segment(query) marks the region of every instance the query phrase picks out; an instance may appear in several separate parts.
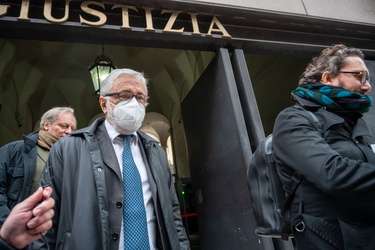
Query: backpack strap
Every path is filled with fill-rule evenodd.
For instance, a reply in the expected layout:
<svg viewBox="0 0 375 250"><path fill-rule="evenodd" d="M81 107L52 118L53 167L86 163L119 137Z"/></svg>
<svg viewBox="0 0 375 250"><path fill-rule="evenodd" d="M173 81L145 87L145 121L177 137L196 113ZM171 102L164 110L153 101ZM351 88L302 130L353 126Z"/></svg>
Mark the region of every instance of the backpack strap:
<svg viewBox="0 0 375 250"><path fill-rule="evenodd" d="M288 240L289 236L289 230L290 210L290 206L292 199L292 197L294 194L300 181L301 181L302 177L295 172L293 173L292 179L293 183L291 188L287 194L285 199L282 205L281 212L283 222L282 223L282 228L281 239L286 240Z"/></svg>
<svg viewBox="0 0 375 250"><path fill-rule="evenodd" d="M311 111L304 109L312 118L317 124L319 124L319 120L318 119Z"/></svg>
<svg viewBox="0 0 375 250"><path fill-rule="evenodd" d="M282 221L282 228L281 239L286 240L288 240L289 236L290 212L291 203L293 199L292 195L293 196L298 186L302 179L302 176L294 172L292 178L291 177L292 183L293 181L292 186L286 195L285 201L284 199L281 209ZM302 107L302 109L308 113L313 120L317 123L319 128L319 121L317 117L310 111Z"/></svg>

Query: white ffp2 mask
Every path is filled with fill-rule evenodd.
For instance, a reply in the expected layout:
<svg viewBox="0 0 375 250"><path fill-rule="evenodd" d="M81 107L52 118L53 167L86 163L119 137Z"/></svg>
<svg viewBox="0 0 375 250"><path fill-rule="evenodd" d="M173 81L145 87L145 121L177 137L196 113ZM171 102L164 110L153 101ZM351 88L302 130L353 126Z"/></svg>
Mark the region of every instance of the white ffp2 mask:
<svg viewBox="0 0 375 250"><path fill-rule="evenodd" d="M110 123L116 130L122 134L131 134L138 130L141 126L145 115L145 108L143 104L138 102L134 97L129 101L122 101L116 104L112 103L107 99L110 104L114 105L114 108L109 108L108 111L108 118L107 118Z"/></svg>

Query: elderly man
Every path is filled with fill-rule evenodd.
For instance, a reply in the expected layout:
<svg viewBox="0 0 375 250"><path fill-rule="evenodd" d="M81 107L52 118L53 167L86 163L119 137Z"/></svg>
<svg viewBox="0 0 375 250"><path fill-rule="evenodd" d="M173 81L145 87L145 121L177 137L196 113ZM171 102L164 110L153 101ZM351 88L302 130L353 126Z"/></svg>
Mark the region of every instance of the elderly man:
<svg viewBox="0 0 375 250"><path fill-rule="evenodd" d="M111 72L101 85L99 103L106 118L97 119L91 126L77 131L59 141L52 149L45 168L53 167L54 175L52 182L52 187L55 191L52 196L56 200L54 223L53 228L47 233L46 237L49 247L53 249L68 249L73 250L88 249L92 250L127 249L174 249L189 249L189 243L181 219L178 201L174 187L173 181L164 150L160 147L158 142L138 130L141 125L145 115L145 109L148 103L147 81L143 74L129 69L118 69ZM49 179L47 170L45 178Z"/></svg>
<svg viewBox="0 0 375 250"><path fill-rule="evenodd" d="M49 151L53 144L60 138L72 132L76 129L76 120L74 116L74 109L67 107L55 107L44 113L41 119L40 126L40 130L23 137L24 139L7 144L0 148L0 227L12 208L18 203L25 199L37 189L40 176L48 156Z"/></svg>
<svg viewBox="0 0 375 250"><path fill-rule="evenodd" d="M40 130L23 137L24 139L7 144L0 148L0 228L10 212L15 205L23 201L37 189L40 176L48 156L49 151L53 144L60 138L72 132L76 129L76 120L74 116L74 109L67 107L56 107L45 112L41 118L40 126Z"/></svg>

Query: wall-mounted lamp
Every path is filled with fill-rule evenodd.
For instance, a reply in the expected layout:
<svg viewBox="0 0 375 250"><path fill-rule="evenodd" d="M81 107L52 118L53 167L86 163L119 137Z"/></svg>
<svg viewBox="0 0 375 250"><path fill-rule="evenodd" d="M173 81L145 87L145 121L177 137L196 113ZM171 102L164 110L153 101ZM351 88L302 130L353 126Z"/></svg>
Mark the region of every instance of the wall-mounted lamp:
<svg viewBox="0 0 375 250"><path fill-rule="evenodd" d="M103 47L103 53L95 59L95 61L88 69L90 72L94 87L95 93L95 94L99 95L100 87L102 82L108 75L112 70L116 68L113 64L110 58L104 54L104 44Z"/></svg>

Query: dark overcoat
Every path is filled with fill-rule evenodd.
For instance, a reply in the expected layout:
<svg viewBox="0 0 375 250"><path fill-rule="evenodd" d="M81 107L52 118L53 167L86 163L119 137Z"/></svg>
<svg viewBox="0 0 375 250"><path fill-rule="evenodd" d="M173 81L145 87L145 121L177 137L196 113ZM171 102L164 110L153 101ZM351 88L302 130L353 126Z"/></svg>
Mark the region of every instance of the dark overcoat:
<svg viewBox="0 0 375 250"><path fill-rule="evenodd" d="M351 120L340 114L331 112L314 103L295 96L297 104L282 111L278 116L275 122L273 134L273 147L279 173L285 189L288 190L291 184L291 177L295 171L302 176L302 181L299 185L292 203L291 212L292 228L300 250L307 249L375 249L375 155L368 142L370 132L362 118ZM318 123L314 122L304 108L311 111L318 119Z"/></svg>
<svg viewBox="0 0 375 250"><path fill-rule="evenodd" d="M55 209L54 224L45 237L51 248L57 250L78 250L82 249L101 250L118 249L119 243L119 237L122 218L122 202L124 198L122 179L116 156L105 128L103 117L88 127L72 133L56 142L50 152L46 167L53 171L53 176L51 185L54 191L52 196L56 202ZM178 201L165 152L157 141L141 132L137 132L147 160L145 162L152 193L157 224L157 243L159 249L189 249L189 242L181 218Z"/></svg>

